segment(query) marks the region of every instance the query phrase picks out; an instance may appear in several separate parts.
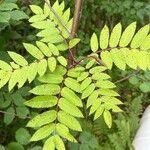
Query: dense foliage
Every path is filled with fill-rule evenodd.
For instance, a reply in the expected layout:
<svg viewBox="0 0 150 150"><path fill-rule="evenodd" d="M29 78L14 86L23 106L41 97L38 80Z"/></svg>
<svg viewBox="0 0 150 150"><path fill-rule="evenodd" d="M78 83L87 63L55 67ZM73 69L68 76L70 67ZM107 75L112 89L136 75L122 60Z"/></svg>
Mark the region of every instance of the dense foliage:
<svg viewBox="0 0 150 150"><path fill-rule="evenodd" d="M0 94L0 136L2 137L0 141L0 150L43 150L52 150L56 149L61 150L65 149L72 150L98 150L102 149L119 150L133 149L132 145L132 141L139 126L140 117L144 109L149 103L149 98L150 84L149 82L150 56L149 52L150 46L149 24L139 29L143 21L148 22L149 12L149 5L147 1L135 1L133 4L132 0L109 2L105 0L99 1L85 1L82 12L82 17L79 30L79 37L70 39L70 35L72 24L71 13L69 7L73 10L74 2L70 1L60 3L51 0L52 7L48 2L46 3L36 0L29 8L30 1L5 0L0 3L0 25L1 29L0 42L1 52L0 59L0 85L1 89ZM68 54L74 47L77 47L79 57L72 57L68 59ZM27 22L28 16L30 16L29 23ZM117 22L122 20L122 24ZM101 27L101 32L97 27ZM121 4L122 7L117 8ZM134 22L136 19L138 23Z"/></svg>

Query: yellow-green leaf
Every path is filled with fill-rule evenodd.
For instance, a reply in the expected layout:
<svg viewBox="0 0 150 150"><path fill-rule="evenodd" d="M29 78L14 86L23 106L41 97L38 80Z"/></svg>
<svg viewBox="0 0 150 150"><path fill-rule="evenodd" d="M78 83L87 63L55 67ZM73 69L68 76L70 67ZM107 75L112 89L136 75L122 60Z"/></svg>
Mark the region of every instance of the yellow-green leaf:
<svg viewBox="0 0 150 150"><path fill-rule="evenodd" d="M58 62L63 66L67 67L65 66L67 66L67 62L66 58L62 57L64 56L60 56L58 57L57 58Z"/></svg>
<svg viewBox="0 0 150 150"><path fill-rule="evenodd" d="M58 114L58 121L65 125L71 129L77 131L82 131L80 123L72 116L62 111L59 111Z"/></svg>
<svg viewBox="0 0 150 150"><path fill-rule="evenodd" d="M80 41L80 39L78 38L73 38L75 39L71 39L69 42L69 47L70 49L77 45Z"/></svg>
<svg viewBox="0 0 150 150"><path fill-rule="evenodd" d="M121 35L122 31L122 27L121 23L118 23L113 29L110 36L109 46L113 48L114 47L116 47L119 43L119 42Z"/></svg>
<svg viewBox="0 0 150 150"><path fill-rule="evenodd" d="M127 28L126 28L121 37L119 45L121 47L126 47L128 44L129 46L129 44L131 41L135 33L136 27L136 22L131 23Z"/></svg>
<svg viewBox="0 0 150 150"><path fill-rule="evenodd" d="M104 109L104 105L100 105L98 109L96 111L94 116L94 120L95 120L100 117L103 113Z"/></svg>
<svg viewBox="0 0 150 150"><path fill-rule="evenodd" d="M72 78L68 78L70 77L66 78L64 84L68 87L76 92L80 92L80 84L77 82L78 81Z"/></svg>
<svg viewBox="0 0 150 150"><path fill-rule="evenodd" d="M20 55L14 52L9 51L8 53L11 58L19 65L21 66L25 66L28 65L28 62L24 59L25 58Z"/></svg>
<svg viewBox="0 0 150 150"><path fill-rule="evenodd" d="M29 83L30 83L35 79L38 72L38 63L34 62L36 63L31 63L33 64L29 65L27 71L28 69L27 74Z"/></svg>
<svg viewBox="0 0 150 150"><path fill-rule="evenodd" d="M150 30L149 24L147 25L146 25L139 30L133 38L132 42L131 43L131 48L136 48L140 47L143 42L147 36Z"/></svg>
<svg viewBox="0 0 150 150"><path fill-rule="evenodd" d="M12 71L12 67L7 63L1 60L0 61L0 68L5 71Z"/></svg>
<svg viewBox="0 0 150 150"><path fill-rule="evenodd" d="M108 127L111 128L112 124L112 118L111 113L107 110L105 110L103 114L104 120Z"/></svg>
<svg viewBox="0 0 150 150"><path fill-rule="evenodd" d="M2 88L9 80L11 76L12 72L8 72L4 71L3 74L1 71L0 74L1 72L0 77L0 88Z"/></svg>
<svg viewBox="0 0 150 150"><path fill-rule="evenodd" d="M110 51L111 57L114 63L119 69L124 70L126 69L126 61L122 52L123 51L119 51L121 50L116 48L114 49L113 49Z"/></svg>
<svg viewBox="0 0 150 150"><path fill-rule="evenodd" d="M59 101L59 104L58 105L60 108L61 109L65 112L75 117L78 117L81 118L79 117L83 118L83 114L81 112L77 107L67 100L63 98L62 97Z"/></svg>
<svg viewBox="0 0 150 150"><path fill-rule="evenodd" d="M93 91L93 93L88 97L87 104L87 108L89 108L92 104L93 106L93 104L96 100L98 98L99 94L97 90Z"/></svg>
<svg viewBox="0 0 150 150"><path fill-rule="evenodd" d="M107 25L106 24L102 30L101 29L100 38L100 47L101 49L105 49L108 48L109 40L109 29Z"/></svg>
<svg viewBox="0 0 150 150"><path fill-rule="evenodd" d="M49 138L48 138L44 144L43 149L44 150L55 150L54 136L53 136Z"/></svg>
<svg viewBox="0 0 150 150"><path fill-rule="evenodd" d="M51 57L52 54L49 48L45 43L38 41L36 43L39 48L45 56L50 57Z"/></svg>
<svg viewBox="0 0 150 150"><path fill-rule="evenodd" d="M86 89L90 84L92 81L90 77L86 78L81 84L80 87L80 91L82 91Z"/></svg>
<svg viewBox="0 0 150 150"><path fill-rule="evenodd" d="M60 91L60 86L55 84L42 84L44 85L39 85L34 88L31 90L30 89L30 93L32 93L36 95L55 95L59 93Z"/></svg>
<svg viewBox="0 0 150 150"><path fill-rule="evenodd" d="M51 96L37 96L25 102L24 104L29 107L36 108L47 108L52 107L56 105L58 100L57 97Z"/></svg>
<svg viewBox="0 0 150 150"><path fill-rule="evenodd" d="M33 13L38 14L43 14L43 10L41 9L42 8L36 5L30 5L30 9L31 9Z"/></svg>
<svg viewBox="0 0 150 150"><path fill-rule="evenodd" d="M53 55L58 56L59 54L58 48L53 44L52 43L48 43L49 50L50 50Z"/></svg>
<svg viewBox="0 0 150 150"><path fill-rule="evenodd" d="M72 142L77 142L75 138L69 133L69 129L64 125L60 123L59 122L56 126L56 130L59 135L64 138Z"/></svg>
<svg viewBox="0 0 150 150"><path fill-rule="evenodd" d="M85 99L86 98L94 91L95 87L95 85L93 83L89 85L82 93L81 99Z"/></svg>
<svg viewBox="0 0 150 150"><path fill-rule="evenodd" d="M37 130L34 134L30 140L31 141L38 141L43 139L51 135L51 134L54 130L55 129L55 125L53 124L48 124L50 125L46 125Z"/></svg>
<svg viewBox="0 0 150 150"><path fill-rule="evenodd" d="M45 59L43 59L39 61L38 66L38 74L41 76L43 76L45 73L47 69L47 60Z"/></svg>
<svg viewBox="0 0 150 150"><path fill-rule="evenodd" d="M97 51L99 46L98 47L99 43L98 45L98 39L96 34L94 32L91 38L90 45L91 45L91 49L94 53L95 52Z"/></svg>
<svg viewBox="0 0 150 150"><path fill-rule="evenodd" d="M76 106L81 107L83 106L81 99L70 89L66 87L64 87L61 91L61 96L62 96Z"/></svg>
<svg viewBox="0 0 150 150"><path fill-rule="evenodd" d="M54 141L56 149L59 150L65 150L65 146L63 140L57 135L54 136Z"/></svg>
<svg viewBox="0 0 150 150"><path fill-rule="evenodd" d="M55 58L54 57L50 57L49 59L48 57L48 66L51 72L53 72L56 68L57 62Z"/></svg>
<svg viewBox="0 0 150 150"><path fill-rule="evenodd" d="M140 47L142 50L149 50L150 48L150 33L145 39Z"/></svg>
<svg viewBox="0 0 150 150"><path fill-rule="evenodd" d="M112 57L109 51L102 51L101 56L101 58L104 63L108 68L108 69L112 69L113 62Z"/></svg>
<svg viewBox="0 0 150 150"><path fill-rule="evenodd" d="M25 43L23 44L26 50L34 57L38 59L43 59L44 57L44 56L40 50L35 46L31 44Z"/></svg>
<svg viewBox="0 0 150 150"><path fill-rule="evenodd" d="M27 127L33 127L31 128L40 127L42 126L50 123L54 121L57 117L57 112L53 110L49 111L47 111L43 113L36 116L28 122Z"/></svg>

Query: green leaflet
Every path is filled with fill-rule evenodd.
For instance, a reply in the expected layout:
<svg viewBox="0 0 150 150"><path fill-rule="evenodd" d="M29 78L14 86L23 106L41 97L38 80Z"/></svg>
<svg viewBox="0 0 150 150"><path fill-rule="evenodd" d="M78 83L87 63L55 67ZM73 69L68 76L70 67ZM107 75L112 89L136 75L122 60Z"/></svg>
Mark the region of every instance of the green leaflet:
<svg viewBox="0 0 150 150"><path fill-rule="evenodd" d="M119 45L121 47L126 47L128 44L129 46L129 44L131 41L135 33L136 27L136 22L131 23L127 28L126 28L121 37Z"/></svg>
<svg viewBox="0 0 150 150"><path fill-rule="evenodd" d="M110 96L102 96L102 102L114 105L118 105L123 104L120 100L114 97Z"/></svg>
<svg viewBox="0 0 150 150"><path fill-rule="evenodd" d="M76 106L81 107L83 106L81 99L70 89L66 87L64 87L61 91L61 96L62 96Z"/></svg>
<svg viewBox="0 0 150 150"><path fill-rule="evenodd" d="M62 43L57 45L57 49L60 51L64 51L68 50L69 47L68 46L66 43Z"/></svg>
<svg viewBox="0 0 150 150"><path fill-rule="evenodd" d="M76 78L80 77L81 71L80 70L76 70L76 68L71 68L73 69L68 70L67 76L71 77Z"/></svg>
<svg viewBox="0 0 150 150"><path fill-rule="evenodd" d="M25 43L23 44L26 50L34 57L38 59L43 59L44 57L44 56L40 50L35 46L31 44Z"/></svg>
<svg viewBox="0 0 150 150"><path fill-rule="evenodd" d="M90 60L87 64L85 68L88 69L92 67L95 63L96 62L95 59L91 59L93 60Z"/></svg>
<svg viewBox="0 0 150 150"><path fill-rule="evenodd" d="M24 104L29 107L36 108L47 108L52 107L56 105L58 100L57 97L51 96L39 96L32 98L32 99L25 102Z"/></svg>
<svg viewBox="0 0 150 150"><path fill-rule="evenodd" d="M36 15L32 16L29 20L29 22L34 23L36 23L37 21L37 23L46 19L47 17L47 15L43 14L41 15Z"/></svg>
<svg viewBox="0 0 150 150"><path fill-rule="evenodd" d="M59 34L59 30L57 28L53 27L49 28L51 29L44 29L36 34L38 35L36 36L41 37L46 37L52 34L52 35L55 34Z"/></svg>
<svg viewBox="0 0 150 150"><path fill-rule="evenodd" d="M80 91L82 91L86 89L91 83L92 81L90 77L86 78L81 84L80 87Z"/></svg>
<svg viewBox="0 0 150 150"><path fill-rule="evenodd" d="M22 67L24 68L19 69L17 73L18 73L17 76L19 76L18 79L17 83L18 81L18 88L20 88L24 85L28 78L28 73L27 75L28 69L27 71L28 67Z"/></svg>
<svg viewBox="0 0 150 150"><path fill-rule="evenodd" d="M111 113L107 110L105 110L103 114L103 115L105 122L110 129L112 125L112 118Z"/></svg>
<svg viewBox="0 0 150 150"><path fill-rule="evenodd" d="M33 13L38 14L43 14L43 11L39 6L35 5L30 5L30 9L31 9Z"/></svg>
<svg viewBox="0 0 150 150"><path fill-rule="evenodd" d="M139 30L133 38L133 39L131 43L131 48L136 48L140 47L143 42L147 36L147 35L149 32L150 30L149 25L150 24L146 25Z"/></svg>
<svg viewBox="0 0 150 150"><path fill-rule="evenodd" d="M0 88L2 88L9 80L11 76L12 72L4 72L3 75L1 74L0 77L2 75L2 76L0 79Z"/></svg>
<svg viewBox="0 0 150 150"><path fill-rule="evenodd" d="M49 9L49 6L47 5L50 4L50 1L47 1L47 3L44 4L44 14L48 14L48 15L50 14L50 9ZM48 3L48 4L47 3Z"/></svg>
<svg viewBox="0 0 150 150"><path fill-rule="evenodd" d="M90 114L89 115L93 114L100 106L101 104L101 99L99 97L98 100L97 98L91 107L90 110Z"/></svg>
<svg viewBox="0 0 150 150"><path fill-rule="evenodd" d="M94 91L95 87L95 85L93 83L89 85L82 93L81 99L85 99L86 98Z"/></svg>
<svg viewBox="0 0 150 150"><path fill-rule="evenodd" d="M65 150L65 146L63 140L57 135L54 136L54 141L56 149L59 150Z"/></svg>
<svg viewBox="0 0 150 150"><path fill-rule="evenodd" d="M92 68L88 71L92 74L94 74L98 72L102 72L106 70L107 70L107 68L103 66L97 66Z"/></svg>
<svg viewBox="0 0 150 150"><path fill-rule="evenodd" d="M62 57L64 56L60 56L58 57L57 58L58 62L63 66L67 67L65 66L67 66L67 62L66 58Z"/></svg>
<svg viewBox="0 0 150 150"><path fill-rule="evenodd" d="M5 62L1 60L0 61L0 68L5 71L12 71L12 67L8 64Z"/></svg>
<svg viewBox="0 0 150 150"><path fill-rule="evenodd" d="M20 55L14 52L9 51L8 53L9 55L15 62L16 63L21 66L25 66L28 65L28 62L24 59L25 58Z"/></svg>
<svg viewBox="0 0 150 150"><path fill-rule="evenodd" d="M63 98L62 97L59 101L59 102L58 106L65 112L75 117L78 117L81 118L79 117L83 118L83 116L80 110L74 105L67 100Z"/></svg>
<svg viewBox="0 0 150 150"><path fill-rule="evenodd" d="M54 71L52 75L52 73L47 73L43 76L38 78L39 81L43 83L47 83L56 84L60 84L63 80L63 76L58 74L54 74Z"/></svg>
<svg viewBox="0 0 150 150"><path fill-rule="evenodd" d="M20 78L19 72L19 68L18 70L16 70L12 73L9 81L8 86L9 91L11 91L17 83L19 78Z"/></svg>
<svg viewBox="0 0 150 150"><path fill-rule="evenodd" d="M33 26L34 28L41 29L48 29L52 27L53 29L55 26L55 24L49 20L45 20L47 21L43 21L32 23L31 26Z"/></svg>
<svg viewBox="0 0 150 150"><path fill-rule="evenodd" d="M137 64L135 58L135 57L132 52L132 51L127 48L124 48L120 49L120 50L124 56L126 64L133 69L137 69Z"/></svg>
<svg viewBox="0 0 150 150"><path fill-rule="evenodd" d="M69 133L69 129L64 125L60 123L59 122L56 126L56 132L62 137L72 142L77 142L75 138Z"/></svg>
<svg viewBox="0 0 150 150"><path fill-rule="evenodd" d="M38 115L28 122L27 127L33 127L31 128L40 127L42 126L50 123L54 121L57 117L57 112L53 110L49 111L47 111L43 113Z"/></svg>
<svg viewBox="0 0 150 150"><path fill-rule="evenodd" d="M88 98L87 103L86 105L88 109L91 105L93 105L97 99L99 95L99 94L97 90L96 90L94 91L93 92Z"/></svg>
<svg viewBox="0 0 150 150"><path fill-rule="evenodd" d="M117 105L110 105L112 106L107 105L112 109L112 112L119 113L119 112L123 112L122 108L121 110Z"/></svg>
<svg viewBox="0 0 150 150"><path fill-rule="evenodd" d="M119 69L124 70L125 70L126 66L125 59L123 54L122 51L121 51L118 49L114 49L110 51L111 55L111 57L114 63Z"/></svg>
<svg viewBox="0 0 150 150"><path fill-rule="evenodd" d="M80 93L80 84L76 81L78 80L73 79L68 77L67 79L66 77L64 84L69 88L75 91L76 92Z"/></svg>
<svg viewBox="0 0 150 150"><path fill-rule="evenodd" d="M64 41L64 39L61 35L55 34L53 36L49 35L48 36L43 38L41 41L44 42L55 44L53 43L59 43Z"/></svg>
<svg viewBox="0 0 150 150"><path fill-rule="evenodd" d="M15 70L20 68L20 66L14 62L10 62L11 67Z"/></svg>
<svg viewBox="0 0 150 150"><path fill-rule="evenodd" d="M51 53L49 48L45 43L38 41L36 43L39 48L45 56L50 57L51 57L52 53Z"/></svg>
<svg viewBox="0 0 150 150"><path fill-rule="evenodd" d="M56 1L55 1L54 5L51 7L57 12L58 16L62 16L64 8L64 3L63 1L60 5L59 2L58 0ZM50 16L51 14L51 17L55 18L54 14L51 12Z"/></svg>
<svg viewBox="0 0 150 150"><path fill-rule="evenodd" d="M50 50L53 55L58 56L59 54L59 52L57 48L54 44L50 43L48 43L48 46Z"/></svg>
<svg viewBox="0 0 150 150"><path fill-rule="evenodd" d="M53 124L48 124L50 125L46 125L37 130L34 134L30 140L31 141L38 141L43 139L49 136L50 134L51 136L51 134L54 130L55 129L55 125Z"/></svg>
<svg viewBox="0 0 150 150"><path fill-rule="evenodd" d="M140 69L145 70L147 69L149 61L148 62L149 59L146 51L144 51L132 50L132 52L131 52L133 55L137 65Z"/></svg>
<svg viewBox="0 0 150 150"><path fill-rule="evenodd" d="M91 49L94 53L95 52L97 51L99 46L98 47L99 43L98 45L98 39L96 34L94 32L91 38L90 45L91 45Z"/></svg>
<svg viewBox="0 0 150 150"><path fill-rule="evenodd" d="M92 75L92 79L95 80L104 80L112 78L111 77L105 73L101 73L97 72L96 73Z"/></svg>
<svg viewBox="0 0 150 150"><path fill-rule="evenodd" d="M50 57L49 59L48 57L48 66L51 72L53 72L56 68L57 62L55 58L54 57Z"/></svg>
<svg viewBox="0 0 150 150"><path fill-rule="evenodd" d="M62 16L62 19L65 25L68 23L70 16L70 8L68 8L64 13Z"/></svg>
<svg viewBox="0 0 150 150"><path fill-rule="evenodd" d="M77 45L80 41L80 39L78 38L73 38L75 39L71 39L69 42L69 49L70 49Z"/></svg>
<svg viewBox="0 0 150 150"><path fill-rule="evenodd" d="M89 75L89 73L87 72L82 72L78 78L77 79L78 82L80 82L86 79Z"/></svg>
<svg viewBox="0 0 150 150"><path fill-rule="evenodd" d="M118 96L120 95L116 92L112 90L108 89L100 89L99 92L100 95L113 96Z"/></svg>
<svg viewBox="0 0 150 150"><path fill-rule="evenodd" d="M98 109L96 111L94 116L94 120L95 120L100 117L103 113L104 109L104 105L102 105L104 104L100 105Z"/></svg>
<svg viewBox="0 0 150 150"><path fill-rule="evenodd" d="M43 149L44 150L55 150L54 137L53 135L52 137L48 138L44 144Z"/></svg>
<svg viewBox="0 0 150 150"><path fill-rule="evenodd" d="M79 72L85 71L85 68L81 66L78 66L73 69L76 71L81 71Z"/></svg>
<svg viewBox="0 0 150 150"><path fill-rule="evenodd" d="M66 68L60 65L57 65L57 66L54 72L52 73L55 74L63 76L66 74L67 70Z"/></svg>
<svg viewBox="0 0 150 150"><path fill-rule="evenodd" d="M109 30L108 26L105 25L103 29L101 30L100 37L100 48L102 49L106 49L108 47L109 37Z"/></svg>
<svg viewBox="0 0 150 150"><path fill-rule="evenodd" d="M150 48L150 33L145 39L145 41L141 44L140 49L145 50L149 50Z"/></svg>
<svg viewBox="0 0 150 150"><path fill-rule="evenodd" d="M45 59L43 59L39 61L38 66L38 74L41 76L43 76L45 73L47 69L47 60Z"/></svg>
<svg viewBox="0 0 150 150"><path fill-rule="evenodd" d="M30 93L32 93L36 95L54 95L59 94L60 90L60 87L58 85L52 84L45 84L37 86L31 90L30 89Z"/></svg>
<svg viewBox="0 0 150 150"><path fill-rule="evenodd" d="M71 129L77 131L82 131L81 127L79 123L75 118L68 114L62 111L58 112L58 121L65 125Z"/></svg>
<svg viewBox="0 0 150 150"><path fill-rule="evenodd" d="M122 31L122 27L121 23L118 23L113 29L110 36L109 46L112 47L112 48L117 46L119 42L121 35Z"/></svg>
<svg viewBox="0 0 150 150"><path fill-rule="evenodd" d="M33 64L29 65L27 71L28 69L27 74L29 83L31 83L35 78L38 72L38 63L34 62L36 63L31 63Z"/></svg>
<svg viewBox="0 0 150 150"><path fill-rule="evenodd" d="M110 68L111 70L113 63L113 59L112 61L111 55L109 51L102 51L101 55L100 56L102 60L104 63L104 65L105 63L109 70Z"/></svg>

